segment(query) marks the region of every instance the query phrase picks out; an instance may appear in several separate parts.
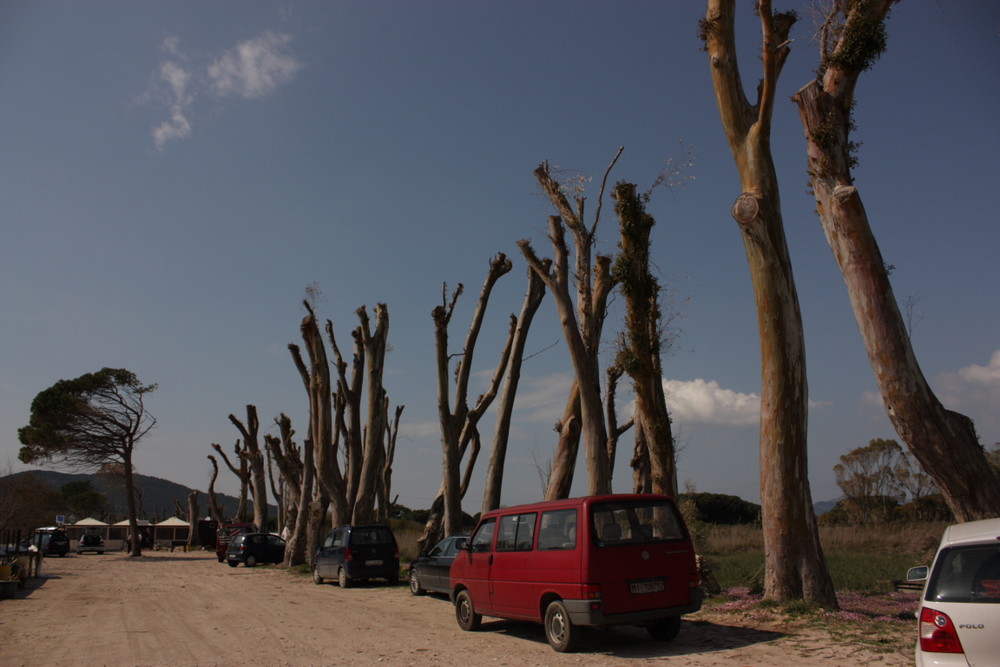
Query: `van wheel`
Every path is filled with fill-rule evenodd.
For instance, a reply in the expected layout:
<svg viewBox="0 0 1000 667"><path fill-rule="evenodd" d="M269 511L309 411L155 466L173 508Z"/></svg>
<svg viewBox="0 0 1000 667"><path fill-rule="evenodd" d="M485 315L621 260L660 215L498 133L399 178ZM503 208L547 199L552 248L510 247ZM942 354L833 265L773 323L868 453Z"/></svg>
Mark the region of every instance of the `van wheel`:
<svg viewBox="0 0 1000 667"><path fill-rule="evenodd" d="M418 596L426 594L426 590L420 586L420 584L416 570L411 570L409 574L409 588L412 595Z"/></svg>
<svg viewBox="0 0 1000 667"><path fill-rule="evenodd" d="M546 639L553 649L558 652L570 652L574 650L579 640L581 632L580 627L572 624L565 606L562 601L556 600L549 604L545 612L544 625Z"/></svg>
<svg viewBox="0 0 1000 667"><path fill-rule="evenodd" d="M341 567L338 572L338 583L341 588L347 588L351 586L351 582L346 573L346 568Z"/></svg>
<svg viewBox="0 0 1000 667"><path fill-rule="evenodd" d="M467 590L463 590L457 595L455 603L456 618L460 629L467 631L474 631L479 629L482 619L482 615L475 613L471 597Z"/></svg>
<svg viewBox="0 0 1000 667"><path fill-rule="evenodd" d="M318 570L316 565L314 565L312 571L312 576L314 584L319 585L324 584L324 578L318 574Z"/></svg>
<svg viewBox="0 0 1000 667"><path fill-rule="evenodd" d="M671 617L659 620L647 626L647 631L654 640L666 642L672 640L678 635L681 624L681 617Z"/></svg>

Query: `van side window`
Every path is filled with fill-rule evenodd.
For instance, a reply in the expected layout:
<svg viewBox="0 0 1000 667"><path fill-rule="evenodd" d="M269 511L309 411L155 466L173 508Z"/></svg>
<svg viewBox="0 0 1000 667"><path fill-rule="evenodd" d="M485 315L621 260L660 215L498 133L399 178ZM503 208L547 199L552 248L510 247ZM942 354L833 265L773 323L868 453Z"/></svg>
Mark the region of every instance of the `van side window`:
<svg viewBox="0 0 1000 667"><path fill-rule="evenodd" d="M575 508L546 511L542 513L538 542L538 550L571 550L576 548L577 520L577 512Z"/></svg>
<svg viewBox="0 0 1000 667"><path fill-rule="evenodd" d="M534 529L537 513L526 513L517 515L501 516L496 551L531 551L533 543Z"/></svg>
<svg viewBox="0 0 1000 667"><path fill-rule="evenodd" d="M344 546L344 539L345 535L344 531L338 531L334 534L333 539L332 546L336 548Z"/></svg>
<svg viewBox="0 0 1000 667"><path fill-rule="evenodd" d="M471 551L480 552L490 551L496 524L496 520L491 518L480 525L471 541Z"/></svg>

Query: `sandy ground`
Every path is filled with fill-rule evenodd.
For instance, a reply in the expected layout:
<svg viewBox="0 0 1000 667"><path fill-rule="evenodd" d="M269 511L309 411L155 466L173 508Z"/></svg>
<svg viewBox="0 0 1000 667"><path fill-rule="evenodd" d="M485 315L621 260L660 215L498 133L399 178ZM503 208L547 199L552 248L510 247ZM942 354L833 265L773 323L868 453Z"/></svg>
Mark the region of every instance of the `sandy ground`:
<svg viewBox="0 0 1000 667"><path fill-rule="evenodd" d="M547 645L540 626L486 618L480 632L461 632L446 597L413 597L404 586L369 585L342 590L335 584L314 585L309 578L271 567L229 568L209 553L151 552L135 560L118 553L74 555L45 559L41 578L34 579L12 599L0 599L0 663L6 667L48 665L372 665L624 665L661 664L701 666L912 665L912 654L875 654L862 646L832 639L826 631L742 626L737 618L700 614L684 622L679 637L670 643L654 643L642 629L588 630L577 654L557 654Z"/></svg>

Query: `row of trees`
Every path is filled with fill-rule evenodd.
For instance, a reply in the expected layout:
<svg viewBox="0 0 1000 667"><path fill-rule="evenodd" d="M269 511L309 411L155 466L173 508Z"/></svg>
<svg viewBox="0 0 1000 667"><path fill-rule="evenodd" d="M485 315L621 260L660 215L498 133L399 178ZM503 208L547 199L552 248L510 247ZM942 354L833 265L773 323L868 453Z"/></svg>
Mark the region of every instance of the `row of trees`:
<svg viewBox="0 0 1000 667"><path fill-rule="evenodd" d="M836 481L844 496L833 510L822 517L825 523L878 523L895 520L951 520L953 516L932 476L923 471L913 455L906 452L894 439L872 439L867 446L859 447L840 457L840 462L834 468ZM986 453L988 464L995 472L1000 473L1000 442Z"/></svg>
<svg viewBox="0 0 1000 667"><path fill-rule="evenodd" d="M676 494L675 447L662 389L661 330L657 283L649 270L649 232L654 220L644 211L648 198L629 183L617 183L612 192L622 232L618 259L597 252L594 244L606 185L617 156L603 178L592 221L587 221L584 197L558 181L545 162L534 173L555 211L547 224L552 258L541 257L529 239L516 243L530 270L522 316L511 316L510 329L488 392L470 402L468 386L476 344L492 288L513 266L503 253L493 258L462 351L449 351L449 329L461 285L434 308L443 479L422 539L426 543L459 527L462 502L481 447L479 420L504 385L482 509L496 508L525 335L545 292L552 295L574 371L546 493L548 499L568 495L581 440L591 494L608 492L620 436L634 426L634 489ZM731 211L744 242L757 306L762 368L760 447L761 501L765 548L765 597L781 600L803 598L831 608L838 604L821 549L808 481L806 429L808 398L802 321L781 214L779 186L769 147L778 78L789 55L795 13L774 11L770 0L756 1L762 33L762 79L753 103L743 87L736 50L734 0L707 0L707 14L701 26L721 120L739 173L741 193ZM810 180L822 226L843 273L860 330L890 418L914 458L931 477L954 516L964 521L1000 512L1000 479L989 465L969 418L944 409L922 377L852 174L851 112L857 80L885 49L885 21L893 0L832 0L823 19L818 75L794 96L805 130ZM218 444L215 449L253 497L255 522L266 526L268 487L280 503L282 524L292 527L288 563L302 562L324 525L386 519L390 502L392 462L401 407L392 426L382 376L388 328L388 308L378 305L374 330L362 306L350 365L340 353L330 321L325 325L334 359L331 363L309 300L301 329L307 360L296 345L289 346L308 398L309 422L301 446L284 414L275 420L282 435L259 442L256 408L248 405L246 420L229 417L240 433L231 461ZM82 463L117 461L128 476L131 466L131 444L76 460L68 453L78 446L57 422L46 432L43 404L22 435L22 461L56 456ZM603 371L599 356L609 296L618 288L626 300L626 320L616 361ZM620 427L615 421L614 387L624 373L632 379L637 399L634 420ZM151 389L115 379L139 399ZM143 431L119 430L132 445Z"/></svg>

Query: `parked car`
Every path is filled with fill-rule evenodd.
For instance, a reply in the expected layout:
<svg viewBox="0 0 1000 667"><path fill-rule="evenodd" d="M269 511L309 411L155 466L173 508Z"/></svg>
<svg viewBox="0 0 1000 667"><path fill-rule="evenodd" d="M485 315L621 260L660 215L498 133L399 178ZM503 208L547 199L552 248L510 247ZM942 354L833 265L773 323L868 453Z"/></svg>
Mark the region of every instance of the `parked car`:
<svg viewBox="0 0 1000 667"><path fill-rule="evenodd" d="M342 588L349 587L353 582L383 577L391 585L397 584L399 579L399 550L394 536L389 527L382 525L363 525L359 526L342 526L330 532L318 548L314 558L313 579L316 584L322 584L325 580L336 578Z"/></svg>
<svg viewBox="0 0 1000 667"><path fill-rule="evenodd" d="M248 567L253 567L260 563L269 563L276 564L283 563L286 543L280 536L272 534L255 532L236 535L230 540L226 554L227 563L232 567L236 567L242 562Z"/></svg>
<svg viewBox="0 0 1000 667"><path fill-rule="evenodd" d="M100 532L100 529L86 531L82 534L79 539L75 550L78 555L87 552L92 552L102 554L106 551L103 537Z"/></svg>
<svg viewBox="0 0 1000 667"><path fill-rule="evenodd" d="M907 581L925 582L918 613L918 637L915 649L916 665L995 665L1000 653L1000 517L952 525L945 529L931 568L924 566L909 569Z"/></svg>
<svg viewBox="0 0 1000 667"><path fill-rule="evenodd" d="M558 652L573 651L581 634L580 626L605 627L624 624L645 626L651 637L662 642L673 639L680 630L681 615L699 611L703 598L693 545L679 510L668 495L608 495L543 502L491 511L482 516L469 542L461 549L450 570L450 593L459 627L467 631L479 629L483 615L542 623L548 643Z"/></svg>
<svg viewBox="0 0 1000 667"><path fill-rule="evenodd" d="M39 548L40 552L44 555L55 555L63 558L69 551L70 547L70 541L65 531L57 527L44 527L36 529L32 538L31 543Z"/></svg>
<svg viewBox="0 0 1000 667"><path fill-rule="evenodd" d="M410 592L414 595L422 595L429 591L437 593L448 593L450 589L450 568L461 546L468 541L469 535L465 534L456 534L441 540L432 550L422 552L417 559L410 563L408 577Z"/></svg>
<svg viewBox="0 0 1000 667"><path fill-rule="evenodd" d="M229 543L233 536L242 534L259 532L255 524L249 523L225 523L218 529L216 537L216 552L217 558L220 563L225 561Z"/></svg>

